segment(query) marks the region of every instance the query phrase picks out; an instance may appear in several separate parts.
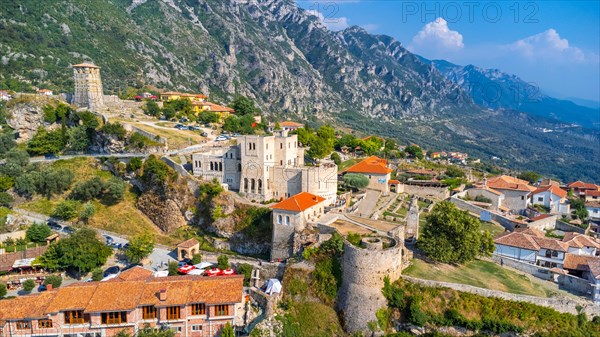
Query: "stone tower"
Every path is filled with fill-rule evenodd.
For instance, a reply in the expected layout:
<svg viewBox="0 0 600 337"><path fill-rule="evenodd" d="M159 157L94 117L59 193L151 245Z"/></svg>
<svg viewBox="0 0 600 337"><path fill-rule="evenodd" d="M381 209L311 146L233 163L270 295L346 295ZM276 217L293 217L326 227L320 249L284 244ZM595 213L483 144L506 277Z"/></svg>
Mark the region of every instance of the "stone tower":
<svg viewBox="0 0 600 337"><path fill-rule="evenodd" d="M104 106L103 99L103 92L100 74L100 67L97 66L91 63L82 63L80 64L73 65L74 77L74 93L73 95L72 104L80 108L86 108L90 110L96 110Z"/></svg>
<svg viewBox="0 0 600 337"><path fill-rule="evenodd" d="M418 200L415 196L411 201L409 209L406 218L406 238L412 238L417 239L419 234L419 211Z"/></svg>

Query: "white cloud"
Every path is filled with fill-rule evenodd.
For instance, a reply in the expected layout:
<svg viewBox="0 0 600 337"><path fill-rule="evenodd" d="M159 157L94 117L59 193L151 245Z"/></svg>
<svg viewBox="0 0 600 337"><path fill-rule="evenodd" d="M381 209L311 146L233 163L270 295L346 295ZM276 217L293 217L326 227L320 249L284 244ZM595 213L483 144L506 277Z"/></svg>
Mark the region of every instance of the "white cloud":
<svg viewBox="0 0 600 337"><path fill-rule="evenodd" d="M345 29L349 27L349 19L346 17L325 17L320 11L314 10L308 10L308 13L317 17L321 23L322 23L329 29L335 31L339 31Z"/></svg>
<svg viewBox="0 0 600 337"><path fill-rule="evenodd" d="M368 23L368 24L361 25L362 28L366 30L370 33L372 33L380 27L379 24L372 23Z"/></svg>
<svg viewBox="0 0 600 337"><path fill-rule="evenodd" d="M433 21L426 24L413 38L411 43L407 48L412 51L427 57L443 56L443 53L454 52L464 49L463 36L457 31L450 30L446 21L441 17Z"/></svg>
<svg viewBox="0 0 600 337"><path fill-rule="evenodd" d="M570 45L568 40L560 37L558 33L555 29L549 29L541 33L533 35L517 41L503 48L517 53L526 58L532 60L547 59L559 61L569 61L582 62L586 61L586 54L580 49Z"/></svg>

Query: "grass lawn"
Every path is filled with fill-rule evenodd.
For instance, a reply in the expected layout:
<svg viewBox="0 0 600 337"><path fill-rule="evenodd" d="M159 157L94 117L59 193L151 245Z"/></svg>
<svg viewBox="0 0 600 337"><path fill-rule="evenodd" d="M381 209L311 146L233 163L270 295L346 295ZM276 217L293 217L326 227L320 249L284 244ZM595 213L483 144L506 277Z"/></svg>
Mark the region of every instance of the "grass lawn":
<svg viewBox="0 0 600 337"><path fill-rule="evenodd" d="M200 143L205 138L201 136L197 131L181 130L173 129L174 130L169 130L161 128L156 128L145 124L137 123L130 123L141 129L152 133L160 136L167 139L169 148L172 149L177 149Z"/></svg>
<svg viewBox="0 0 600 337"><path fill-rule="evenodd" d="M494 238L505 231L505 228L498 224L493 223L484 221L481 221L481 229L483 230L487 230L491 233Z"/></svg>
<svg viewBox="0 0 600 337"><path fill-rule="evenodd" d="M428 208L430 204L426 202L419 200L417 202L419 209L423 209Z"/></svg>
<svg viewBox="0 0 600 337"><path fill-rule="evenodd" d="M550 297L558 292L554 289L532 281L532 276L524 275L502 267L492 262L478 260L472 261L460 266L455 266L444 264L431 264L419 259L413 259L410 266L403 271L403 274L419 278L445 282L465 284L489 289L498 290L511 293L529 295L541 297Z"/></svg>
<svg viewBox="0 0 600 337"><path fill-rule="evenodd" d="M343 161L338 167L338 171L343 171L360 161L360 159L348 159L350 160Z"/></svg>

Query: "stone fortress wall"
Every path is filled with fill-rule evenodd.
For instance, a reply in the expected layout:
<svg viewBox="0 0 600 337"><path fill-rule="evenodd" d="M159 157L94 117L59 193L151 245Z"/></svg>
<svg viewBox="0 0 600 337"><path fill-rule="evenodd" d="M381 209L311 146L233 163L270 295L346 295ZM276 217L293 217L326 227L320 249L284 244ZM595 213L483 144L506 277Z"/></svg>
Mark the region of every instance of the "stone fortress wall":
<svg viewBox="0 0 600 337"><path fill-rule="evenodd" d="M377 310L387 306L387 302L381 291L384 285L384 279L387 275L393 281L400 278L403 267L403 258L404 252L403 235L400 237L369 237L363 238L364 248L358 247L345 240L344 245L344 252L342 258L342 265L343 279L338 299L340 310L344 319L346 329L349 333L358 332L369 333L368 322L377 320L375 314ZM389 240L391 247L383 249L383 244L384 240Z"/></svg>

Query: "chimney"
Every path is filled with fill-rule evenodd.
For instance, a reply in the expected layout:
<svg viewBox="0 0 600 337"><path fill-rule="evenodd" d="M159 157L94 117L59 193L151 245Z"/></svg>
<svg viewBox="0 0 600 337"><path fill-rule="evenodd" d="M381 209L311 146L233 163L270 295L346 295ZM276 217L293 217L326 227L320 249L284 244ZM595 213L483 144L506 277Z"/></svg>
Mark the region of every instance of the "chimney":
<svg viewBox="0 0 600 337"><path fill-rule="evenodd" d="M53 285L51 284L47 284L46 287L47 291L49 291L53 289Z"/></svg>
<svg viewBox="0 0 600 337"><path fill-rule="evenodd" d="M159 300L162 301L166 301L167 297L167 289L161 289L159 292Z"/></svg>

